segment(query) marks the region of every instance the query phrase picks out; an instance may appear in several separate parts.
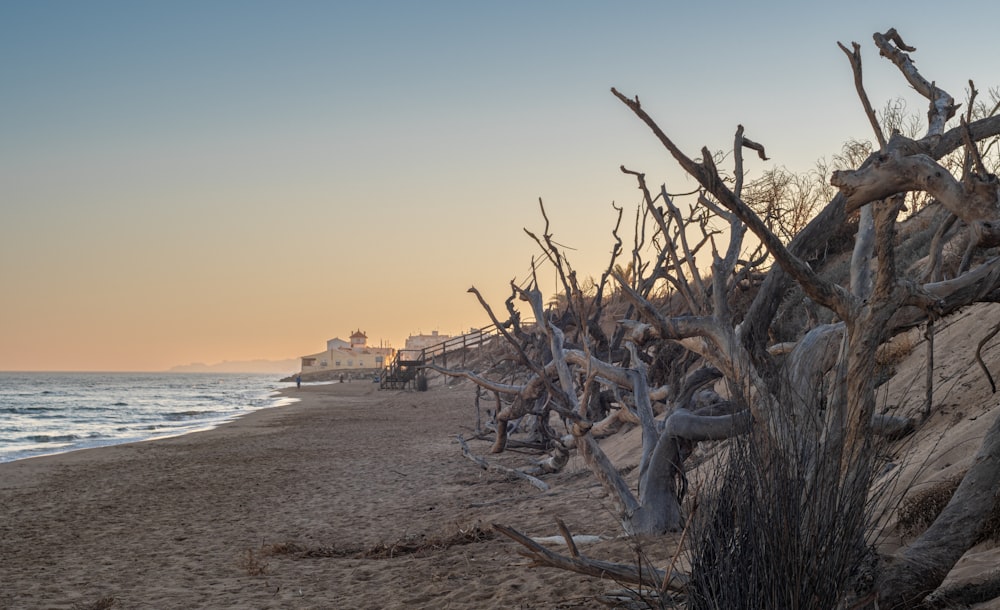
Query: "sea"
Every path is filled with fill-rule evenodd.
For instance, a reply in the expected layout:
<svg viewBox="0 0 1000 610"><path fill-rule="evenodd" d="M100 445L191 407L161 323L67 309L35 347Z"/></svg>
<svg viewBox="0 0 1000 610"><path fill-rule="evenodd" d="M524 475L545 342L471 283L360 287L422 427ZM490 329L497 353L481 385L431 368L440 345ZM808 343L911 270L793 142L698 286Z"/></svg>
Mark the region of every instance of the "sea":
<svg viewBox="0 0 1000 610"><path fill-rule="evenodd" d="M276 395L277 391L291 385L278 381L278 375L222 373L84 373L0 372L0 462L4 462L73 450L169 437L212 428L236 417L258 409L281 406L293 400Z"/></svg>

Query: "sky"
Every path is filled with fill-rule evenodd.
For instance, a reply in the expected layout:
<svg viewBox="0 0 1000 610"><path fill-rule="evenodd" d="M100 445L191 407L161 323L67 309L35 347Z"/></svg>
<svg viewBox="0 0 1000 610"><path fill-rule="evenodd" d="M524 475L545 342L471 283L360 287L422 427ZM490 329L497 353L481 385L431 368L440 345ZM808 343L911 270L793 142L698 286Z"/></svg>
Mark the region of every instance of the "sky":
<svg viewBox="0 0 1000 610"><path fill-rule="evenodd" d="M622 164L675 192L694 189L647 129L610 92L611 86L639 99L664 130L693 157L702 149L728 151L738 124L767 148L770 162L747 162L750 175L779 165L799 172L836 153L848 138L872 139L839 41L862 44L866 86L876 108L899 96L921 115L926 106L872 45L871 33L898 28L924 75L962 100L970 77L982 92L1000 85L999 4L979 2L735 2L462 1L266 2L235 0L150 2L25 0L0 3L0 370L154 371L195 362L293 358L323 350L326 340L363 329L372 344L401 348L411 333L455 334L490 322L469 288L474 285L501 312L512 280L524 281L539 250L523 230L543 231L538 199L544 201L552 232L581 276L598 276L609 261L616 204L633 213L640 200L634 179L618 171Z"/></svg>

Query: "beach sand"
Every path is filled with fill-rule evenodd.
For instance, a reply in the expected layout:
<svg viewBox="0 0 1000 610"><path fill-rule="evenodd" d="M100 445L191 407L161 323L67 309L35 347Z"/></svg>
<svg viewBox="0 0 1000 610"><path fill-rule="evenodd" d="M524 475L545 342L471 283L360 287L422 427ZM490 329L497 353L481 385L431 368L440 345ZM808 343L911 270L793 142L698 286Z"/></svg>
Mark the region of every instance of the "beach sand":
<svg viewBox="0 0 1000 610"><path fill-rule="evenodd" d="M515 543L491 533L490 522L512 525L531 535L556 535L554 515L560 514L574 533L616 537L619 532L600 487L577 466L551 480L553 490L545 494L525 483L479 469L462 455L454 436L475 427L472 389L434 386L428 392L382 391L368 382L309 386L285 391L302 402L255 412L212 430L164 440L87 450L0 464L0 608L91 608L103 600L117 608L551 608L596 607L593 596L615 585L551 568L528 569ZM628 543L619 539L586 548L594 557L628 555ZM520 467L530 458L510 451L496 459ZM487 454L489 442L471 441L475 453Z"/></svg>
<svg viewBox="0 0 1000 610"><path fill-rule="evenodd" d="M284 391L301 402L255 412L215 429L164 440L82 451L0 464L0 609L71 608L148 608L600 608L594 597L621 585L552 568L531 566L518 553L520 546L490 530L492 522L512 526L531 536L557 535L556 517L561 517L574 534L597 535L604 540L580 549L589 557L621 562L648 560L661 569L669 565L679 541L675 534L637 543L623 538L606 495L576 453L562 473L546 476L549 492L478 467L462 455L455 434L470 436L475 424L474 391L469 383L449 387L437 378L428 391L379 391L373 383L310 385ZM886 449L899 483L889 498L894 502L967 470L1000 407L973 355L985 328L1000 321L1000 308L982 305L966 309L937 326L934 412L915 434ZM880 391L882 408L917 417L923 407L925 344L914 330L911 349L893 365L897 375ZM947 578L946 585L972 584L994 574L1000 562L1000 541L990 540L970 549ZM641 430L634 429L601 442L606 452L635 489ZM489 440L471 440L472 452L509 467L526 466L535 456L514 450L491 456ZM912 540L899 537L892 510L880 536L882 552L891 552ZM1000 371L1000 342L982 352L989 370ZM688 475L691 481L713 477L710 458ZM1000 608L998 599L972 607L983 610ZM721 449L718 444L707 443L704 456Z"/></svg>

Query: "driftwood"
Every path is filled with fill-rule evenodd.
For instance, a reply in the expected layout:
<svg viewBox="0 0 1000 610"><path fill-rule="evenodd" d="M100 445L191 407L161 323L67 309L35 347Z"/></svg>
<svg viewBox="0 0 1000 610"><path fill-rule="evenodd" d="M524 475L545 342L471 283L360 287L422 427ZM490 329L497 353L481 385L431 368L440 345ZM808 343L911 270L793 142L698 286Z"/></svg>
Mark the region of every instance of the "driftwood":
<svg viewBox="0 0 1000 610"><path fill-rule="evenodd" d="M560 529L570 553L569 557L553 551L511 527L499 524L491 524L496 531L510 538L524 547L521 553L533 561L533 565L553 567L599 578L607 578L617 582L644 585L657 590L661 588L683 592L687 583L686 575L678 572L671 572L669 579L666 572L646 564L634 565L611 562L590 558L580 554L566 526L560 522Z"/></svg>
<svg viewBox="0 0 1000 610"><path fill-rule="evenodd" d="M473 454L462 436L458 435L456 438L461 446L463 455L475 463L484 470L495 472L527 481L528 483L542 491L548 491L550 488L548 484L533 476L524 472L497 464L488 462L484 459Z"/></svg>
<svg viewBox="0 0 1000 610"><path fill-rule="evenodd" d="M1000 417L997 417L986 433L982 445L958 488L943 511L934 522L919 538L896 555L878 586L878 595L888 608L912 607L935 590L966 551L974 545L996 501L996 491L1000 486Z"/></svg>

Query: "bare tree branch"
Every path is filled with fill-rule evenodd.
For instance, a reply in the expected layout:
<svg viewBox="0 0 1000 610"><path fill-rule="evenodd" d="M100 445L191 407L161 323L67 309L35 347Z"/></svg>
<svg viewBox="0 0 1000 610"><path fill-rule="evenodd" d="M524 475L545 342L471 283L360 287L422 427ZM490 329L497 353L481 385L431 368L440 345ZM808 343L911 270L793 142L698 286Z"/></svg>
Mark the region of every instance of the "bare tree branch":
<svg viewBox="0 0 1000 610"><path fill-rule="evenodd" d="M455 436L461 447L463 455L481 467L482 469L502 474L508 476L512 476L526 481L541 491L547 491L550 489L549 485L537 478L523 472L497 464L491 463L480 457L473 454L464 439L461 435Z"/></svg>
<svg viewBox="0 0 1000 610"><path fill-rule="evenodd" d="M525 547L524 555L533 560L536 566L548 566L600 578L610 578L618 582L636 584L656 588L665 584L664 588L679 591L684 591L688 578L680 573L673 573L669 578L665 571L656 569L644 563L639 566L631 564L622 564L593 559L580 555L568 557L554 552L512 528L494 523L492 527L497 531Z"/></svg>
<svg viewBox="0 0 1000 610"><path fill-rule="evenodd" d="M702 164L698 164L683 154L680 150L641 107L637 99L629 99L612 87L612 93L648 125L660 141L685 170L717 198L722 205L738 216L765 245L778 262L803 288L812 299L831 309L844 318L849 316L848 310L851 305L850 295L840 287L819 277L805 262L792 255L778 239L748 207L727 188L711 162L711 156L707 149L702 149L703 159Z"/></svg>
<svg viewBox="0 0 1000 610"><path fill-rule="evenodd" d="M884 34L876 33L872 36L882 56L886 57L896 65L914 89L930 101L930 107L928 114L928 135L941 135L944 131L945 123L952 118L957 110L954 100L948 93L940 89L933 83L926 80L918 71L906 52L912 52L917 50L904 44L895 29L890 29Z"/></svg>
<svg viewBox="0 0 1000 610"><path fill-rule="evenodd" d="M830 184L838 187L846 197L846 210L850 212L870 202L882 199L901 192L920 190L929 193L950 211L968 224L976 222L997 222L1000 208L1000 191L996 178L974 180L972 185L964 185L930 157L922 154L906 155L892 151L877 154L873 163L863 168L852 171L834 171Z"/></svg>
<svg viewBox="0 0 1000 610"><path fill-rule="evenodd" d="M842 43L838 42L838 46L847 56L850 62L854 76L855 87L863 106L866 115L872 127L881 149L886 148L886 140L882 130L863 85L862 72L862 64L860 50L860 46L857 42L852 42L852 49L850 52Z"/></svg>

